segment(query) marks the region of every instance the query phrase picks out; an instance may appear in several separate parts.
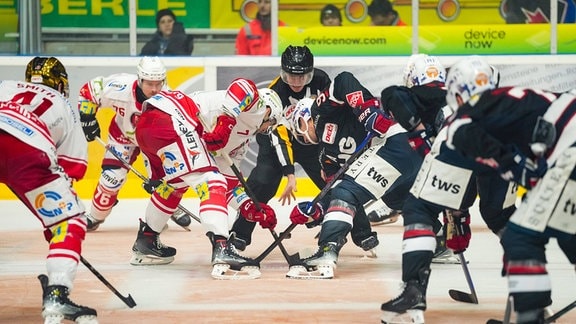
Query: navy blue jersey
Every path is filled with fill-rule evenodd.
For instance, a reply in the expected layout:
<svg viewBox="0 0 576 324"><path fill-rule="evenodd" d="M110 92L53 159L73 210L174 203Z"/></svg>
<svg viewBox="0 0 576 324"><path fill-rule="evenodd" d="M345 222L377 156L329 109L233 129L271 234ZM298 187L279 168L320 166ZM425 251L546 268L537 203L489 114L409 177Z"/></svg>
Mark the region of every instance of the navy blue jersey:
<svg viewBox="0 0 576 324"><path fill-rule="evenodd" d="M474 105L466 104L460 107L449 119L449 135L448 142L467 156L474 158L479 157L487 159L494 158L499 164L506 163L510 157L514 146L527 156L534 158L530 145L534 131L538 121L558 95L554 93L538 90L514 87L502 87L483 93L479 99Z"/></svg>
<svg viewBox="0 0 576 324"><path fill-rule="evenodd" d="M333 175L358 147L368 134L363 124L359 120L352 110L376 98L349 72L343 72L334 78L332 83L316 100L311 110L321 150L320 161L327 176Z"/></svg>

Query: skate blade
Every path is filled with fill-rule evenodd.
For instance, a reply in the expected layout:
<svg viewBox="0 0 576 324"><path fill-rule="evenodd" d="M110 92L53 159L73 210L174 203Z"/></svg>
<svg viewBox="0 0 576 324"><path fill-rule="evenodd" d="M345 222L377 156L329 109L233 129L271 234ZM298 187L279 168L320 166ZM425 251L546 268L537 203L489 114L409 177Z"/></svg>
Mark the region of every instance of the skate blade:
<svg viewBox="0 0 576 324"><path fill-rule="evenodd" d="M460 259L454 256L450 256L452 257L440 258L433 258L431 262L435 264L461 264L461 263Z"/></svg>
<svg viewBox="0 0 576 324"><path fill-rule="evenodd" d="M52 315L46 315L44 318L44 324L62 324L65 319L64 315L59 314L56 314ZM96 316L92 315L84 315L76 318L75 323L80 324L98 324L98 321Z"/></svg>
<svg viewBox="0 0 576 324"><path fill-rule="evenodd" d="M381 324L424 324L424 312L421 310L408 310L404 313L400 313L384 311L381 320Z"/></svg>
<svg viewBox="0 0 576 324"><path fill-rule="evenodd" d="M291 266L286 276L287 278L298 279L332 279L334 276L334 267L330 266L322 265L317 266L315 270L308 271L306 267L297 265L298 266Z"/></svg>
<svg viewBox="0 0 576 324"><path fill-rule="evenodd" d="M371 220L370 224L373 226L387 225L395 223L398 221L399 215L396 215L389 218L385 219L381 221L373 222Z"/></svg>
<svg viewBox="0 0 576 324"><path fill-rule="evenodd" d="M259 268L255 266L243 266L240 271L236 270L230 269L230 265L226 264L214 264L212 270L211 275L214 279L225 280L236 280L257 279L261 277L261 273Z"/></svg>
<svg viewBox="0 0 576 324"><path fill-rule="evenodd" d="M75 323L78 324L98 324L98 321L96 316L92 315L86 315L84 316L80 316L76 318Z"/></svg>
<svg viewBox="0 0 576 324"><path fill-rule="evenodd" d="M165 257L163 258L150 255L146 255L139 253L135 252L134 251L131 259L129 264L137 266L162 265L169 264L173 262L174 261L174 257Z"/></svg>

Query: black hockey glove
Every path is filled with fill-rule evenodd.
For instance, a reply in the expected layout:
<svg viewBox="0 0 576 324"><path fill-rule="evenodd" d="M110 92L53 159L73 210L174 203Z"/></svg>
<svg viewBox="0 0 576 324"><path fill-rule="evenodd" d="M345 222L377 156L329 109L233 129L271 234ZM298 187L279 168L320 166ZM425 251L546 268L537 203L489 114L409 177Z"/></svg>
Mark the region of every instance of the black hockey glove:
<svg viewBox="0 0 576 324"><path fill-rule="evenodd" d="M160 186L163 182L162 180L148 180L148 181L143 183L142 186L144 189L144 190L150 194L152 194L156 189L156 188Z"/></svg>
<svg viewBox="0 0 576 324"><path fill-rule="evenodd" d="M100 137L100 127L95 114L88 114L80 113L80 119L82 128L85 135L86 140L89 142L93 141L96 137Z"/></svg>

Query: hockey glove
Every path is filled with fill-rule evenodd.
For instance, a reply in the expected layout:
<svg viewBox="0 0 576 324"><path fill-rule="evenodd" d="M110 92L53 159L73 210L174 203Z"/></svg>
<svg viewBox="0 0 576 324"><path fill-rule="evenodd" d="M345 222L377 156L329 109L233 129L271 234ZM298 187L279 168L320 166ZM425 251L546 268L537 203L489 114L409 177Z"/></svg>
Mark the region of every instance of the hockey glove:
<svg viewBox="0 0 576 324"><path fill-rule="evenodd" d="M88 142L94 141L96 137L100 137L100 127L95 114L88 114L80 113L80 118L81 124L85 137Z"/></svg>
<svg viewBox="0 0 576 324"><path fill-rule="evenodd" d="M162 180L150 180L148 181L143 183L142 186L145 191L150 194L152 194L156 189L156 188L160 186L163 182Z"/></svg>
<svg viewBox="0 0 576 324"><path fill-rule="evenodd" d="M264 203L260 203L260 209L259 211L255 203L251 200L246 200L240 207L240 213L242 217L251 222L258 222L262 228L268 228L273 229L277 223L276 215L274 211L271 207Z"/></svg>
<svg viewBox="0 0 576 324"><path fill-rule="evenodd" d="M464 252L468 247L471 239L470 216L468 212L452 211L447 211L447 216L445 221L447 222L446 231L446 246L454 251L456 254Z"/></svg>
<svg viewBox="0 0 576 324"><path fill-rule="evenodd" d="M211 133L205 133L202 137L206 144L208 151L216 151L221 149L226 146L233 128L237 122L235 118L227 115L220 115L217 119L216 125L214 129Z"/></svg>
<svg viewBox="0 0 576 324"><path fill-rule="evenodd" d="M503 179L509 181L514 181L525 188L530 189L534 187L540 178L542 178L548 169L547 161L544 157L538 158L536 162L526 156L515 147L510 158L504 160L507 160L500 165L500 174Z"/></svg>
<svg viewBox="0 0 576 324"><path fill-rule="evenodd" d="M393 123L393 121L386 116L381 110L376 107L369 107L365 108L357 107L359 108L354 108L354 112L361 123L363 123L366 130L380 137L382 137L388 130Z"/></svg>
<svg viewBox="0 0 576 324"><path fill-rule="evenodd" d="M305 224L310 222L314 222L323 216L323 210L321 205L317 203L316 206L312 206L311 210L308 212L310 202L301 202L296 205L293 209L290 215L290 219L293 224Z"/></svg>
<svg viewBox="0 0 576 324"><path fill-rule="evenodd" d="M409 139L409 143L416 152L423 157L427 155L430 151L432 142L430 138L425 130L421 130L419 131L415 131L408 133Z"/></svg>

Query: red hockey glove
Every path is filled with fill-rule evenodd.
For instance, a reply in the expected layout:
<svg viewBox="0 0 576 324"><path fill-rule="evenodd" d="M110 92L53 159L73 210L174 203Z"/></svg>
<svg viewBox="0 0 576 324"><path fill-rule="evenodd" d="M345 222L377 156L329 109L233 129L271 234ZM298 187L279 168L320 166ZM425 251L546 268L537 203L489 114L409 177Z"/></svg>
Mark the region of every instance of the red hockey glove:
<svg viewBox="0 0 576 324"><path fill-rule="evenodd" d="M268 228L273 229L277 223L276 215L274 211L271 207L264 203L260 203L260 211L252 200L246 200L240 207L240 213L242 217L249 221L254 222L258 222L262 228Z"/></svg>
<svg viewBox="0 0 576 324"><path fill-rule="evenodd" d="M429 153L431 149L431 140L427 135L425 130L419 130L421 131L416 131L408 133L409 139L409 143L414 150L421 156L423 157Z"/></svg>
<svg viewBox="0 0 576 324"><path fill-rule="evenodd" d="M311 202L301 202L294 207L290 215L290 219L292 223L297 224L303 224L317 220L323 215L323 210L321 205L317 203L316 206L312 206L310 213L308 213L308 206Z"/></svg>
<svg viewBox="0 0 576 324"><path fill-rule="evenodd" d="M225 147L228 142L231 133L233 128L237 122L235 118L227 115L220 115L217 119L216 125L214 129L211 133L205 133L202 137L206 144L208 151L216 151Z"/></svg>
<svg viewBox="0 0 576 324"><path fill-rule="evenodd" d="M464 252L468 248L471 237L470 220L470 216L468 212L452 211L448 211L446 219L447 223L446 236L446 246L451 249L457 254Z"/></svg>
<svg viewBox="0 0 576 324"><path fill-rule="evenodd" d="M369 132L381 137L385 134L393 123L393 121L386 117L386 115L379 109L375 107L368 107L364 109L360 108L355 108L354 111L359 121L364 124L365 129Z"/></svg>

